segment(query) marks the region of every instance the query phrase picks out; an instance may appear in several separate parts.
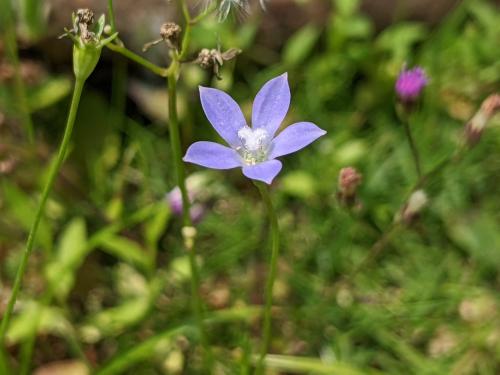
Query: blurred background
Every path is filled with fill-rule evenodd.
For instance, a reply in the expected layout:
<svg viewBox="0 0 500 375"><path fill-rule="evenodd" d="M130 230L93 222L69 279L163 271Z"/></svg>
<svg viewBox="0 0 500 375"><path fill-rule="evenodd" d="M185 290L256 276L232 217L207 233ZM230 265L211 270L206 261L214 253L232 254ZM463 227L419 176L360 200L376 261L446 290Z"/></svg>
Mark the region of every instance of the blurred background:
<svg viewBox="0 0 500 375"><path fill-rule="evenodd" d="M249 119L253 97L265 81L287 70L292 92L292 105L285 124L308 119L329 132L309 148L284 159L284 168L272 187L281 226L282 246L274 298L276 305L269 374L500 374L500 120L493 118L478 144L467 150L461 159L427 178L424 186L429 204L411 224L394 228L393 221L416 186L417 178L404 131L397 115L394 83L404 64L423 66L430 81L410 122L426 173L455 153L462 141L464 126L487 96L500 90L500 14L498 1L476 0L270 0L264 13L256 2L247 16L234 14L221 24L212 16L193 28L192 59L201 48L242 48L241 54L221 67L222 80L193 63L185 64L179 82L179 110L184 148L196 140L217 139L202 111L196 86L215 86L232 94ZM29 338L35 337L34 374L89 374L79 357L82 353L103 374L204 374L199 349L187 334L173 334L190 315L189 266L179 234L182 220L176 215L173 166L169 146L166 82L109 50L104 50L100 63L88 81L79 110L71 150L50 197L8 335L9 353L16 359ZM71 11L85 6L105 14L106 0L21 0L12 2L13 17L3 16L0 50L0 312L4 311L39 194L64 127L72 89L71 41L57 38L71 23ZM217 374L245 374L260 337L259 320L251 306L261 305L269 252L268 225L255 187L237 171L212 171L189 165L188 185L195 199L203 298L209 312L229 311L239 318L209 324L209 337L218 359ZM115 0L117 28L126 46L163 67L168 63L168 52L162 45L141 53L143 44L158 38L161 23L181 20L174 2L159 0ZM339 170L348 166L356 167L363 176L354 208L338 204L337 185ZM32 121L35 141L30 143L25 124ZM18 56L4 46L15 38ZM191 4L194 15L204 7L196 0Z"/></svg>

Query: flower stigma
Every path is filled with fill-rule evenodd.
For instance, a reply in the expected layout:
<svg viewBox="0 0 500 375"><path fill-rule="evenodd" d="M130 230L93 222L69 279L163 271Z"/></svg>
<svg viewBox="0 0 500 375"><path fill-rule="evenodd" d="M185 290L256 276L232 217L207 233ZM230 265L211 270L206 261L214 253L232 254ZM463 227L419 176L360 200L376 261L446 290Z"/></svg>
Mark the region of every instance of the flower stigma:
<svg viewBox="0 0 500 375"><path fill-rule="evenodd" d="M253 129L248 126L245 126L238 130L238 136L241 142L241 146L236 149L240 154L247 165L254 165L267 160L269 148L270 138L266 130L262 128Z"/></svg>

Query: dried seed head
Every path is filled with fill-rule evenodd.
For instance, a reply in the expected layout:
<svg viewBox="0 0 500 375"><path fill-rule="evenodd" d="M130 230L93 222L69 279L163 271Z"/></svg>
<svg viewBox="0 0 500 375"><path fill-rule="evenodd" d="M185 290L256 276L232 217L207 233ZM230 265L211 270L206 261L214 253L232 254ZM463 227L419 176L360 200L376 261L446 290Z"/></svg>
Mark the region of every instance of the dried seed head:
<svg viewBox="0 0 500 375"><path fill-rule="evenodd" d="M202 68L206 69L210 68L213 64L213 60L211 50L207 49L208 48L203 48L199 53L196 61Z"/></svg>
<svg viewBox="0 0 500 375"><path fill-rule="evenodd" d="M236 57L242 51L239 49L231 48L224 52L219 49L213 49L203 48L199 53L197 58L194 62L204 69L213 68L214 73L218 79L221 79L219 72L219 68L223 66L224 61L228 61Z"/></svg>
<svg viewBox="0 0 500 375"><path fill-rule="evenodd" d="M494 115L500 111L500 94L492 94L484 100L480 108L471 119L467 123L465 127L465 137L467 144L471 147L475 145L480 139L488 122Z"/></svg>
<svg viewBox="0 0 500 375"><path fill-rule="evenodd" d="M80 9L72 14L72 29L65 28L65 33L58 38L69 37L73 43L73 70L77 78L82 79L87 79L89 75L93 72L100 58L102 48L111 42L117 37L118 32L106 38L102 38L105 25L105 16L101 15L95 23L94 20L94 13L88 9Z"/></svg>
<svg viewBox="0 0 500 375"><path fill-rule="evenodd" d="M143 47L144 52L154 46L159 44L163 41L165 41L168 47L172 49L178 49L179 45L180 37L182 29L179 25L173 22L168 22L161 25L160 34L161 38L147 43Z"/></svg>
<svg viewBox="0 0 500 375"><path fill-rule="evenodd" d="M160 29L160 36L166 41L178 41L179 37L181 33L182 29L179 25L173 22L167 22L162 25Z"/></svg>
<svg viewBox="0 0 500 375"><path fill-rule="evenodd" d="M77 23L80 24L84 24L88 26L89 26L94 23L94 12L91 10L87 8L83 9L78 9L76 13Z"/></svg>

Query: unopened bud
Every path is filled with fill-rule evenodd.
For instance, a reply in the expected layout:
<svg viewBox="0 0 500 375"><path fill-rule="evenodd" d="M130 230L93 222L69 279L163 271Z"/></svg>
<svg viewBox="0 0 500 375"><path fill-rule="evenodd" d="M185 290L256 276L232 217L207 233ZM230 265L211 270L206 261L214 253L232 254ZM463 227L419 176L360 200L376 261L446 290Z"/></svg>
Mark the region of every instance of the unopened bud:
<svg viewBox="0 0 500 375"><path fill-rule="evenodd" d="M428 198L426 193L422 190L418 190L413 192L408 200L407 204L403 208L401 215L402 220L407 224L413 223L423 209L428 203Z"/></svg>
<svg viewBox="0 0 500 375"><path fill-rule="evenodd" d="M338 197L341 203L345 204L349 206L353 206L356 201L356 192L358 188L362 181L362 175L353 167L345 167L340 170L338 180Z"/></svg>
<svg viewBox="0 0 500 375"><path fill-rule="evenodd" d="M484 100L480 108L466 125L465 128L465 137L467 144L471 147L475 145L480 139L485 129L487 124L494 115L500 111L500 94L493 94Z"/></svg>
<svg viewBox="0 0 500 375"><path fill-rule="evenodd" d="M192 226L186 226L182 228L182 234L184 241L185 246L188 251L191 251L194 245L195 237L196 239L197 232L196 228Z"/></svg>

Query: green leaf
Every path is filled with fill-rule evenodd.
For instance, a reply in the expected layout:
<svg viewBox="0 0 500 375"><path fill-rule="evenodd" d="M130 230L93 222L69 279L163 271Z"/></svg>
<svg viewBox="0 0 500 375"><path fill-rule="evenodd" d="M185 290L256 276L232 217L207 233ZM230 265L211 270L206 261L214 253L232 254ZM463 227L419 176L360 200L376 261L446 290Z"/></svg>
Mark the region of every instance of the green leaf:
<svg viewBox="0 0 500 375"><path fill-rule="evenodd" d="M3 188L3 198L7 204L9 215L14 220L27 232L30 230L33 220L37 202L33 198L22 191L12 184L5 181L2 186ZM48 221L42 218L39 225L36 239L39 245L40 245L47 250L51 250L52 246L52 229ZM5 213L2 209L2 215Z"/></svg>
<svg viewBox="0 0 500 375"><path fill-rule="evenodd" d="M323 363L320 359L314 358L267 354L265 360L266 368L282 371L295 373L335 375L361 375L374 374L377 372L362 370L358 369L348 364L339 362L329 363ZM259 356L254 356L254 361L257 362Z"/></svg>
<svg viewBox="0 0 500 375"><path fill-rule="evenodd" d="M156 211L153 217L144 224L145 238L149 248L155 248L157 243L165 231L171 216L171 212L169 207L165 201L160 201L156 206Z"/></svg>
<svg viewBox="0 0 500 375"><path fill-rule="evenodd" d="M344 16L351 16L355 14L359 7L360 1L358 0L335 0L335 8L339 15Z"/></svg>
<svg viewBox="0 0 500 375"><path fill-rule="evenodd" d="M414 22L398 23L388 28L381 33L377 40L377 44L382 50L389 51L392 55L393 58L399 62L403 62L411 55L410 50L414 44L424 39L427 35L427 30L425 26L419 23Z"/></svg>
<svg viewBox="0 0 500 375"><path fill-rule="evenodd" d="M122 236L114 235L110 234L99 239L98 244L105 251L128 263L139 267L142 269L147 269L149 265L149 260L145 251L138 243Z"/></svg>
<svg viewBox="0 0 500 375"><path fill-rule="evenodd" d="M81 328L82 332L98 332L97 338L104 336L110 336L119 334L129 327L140 322L151 308L162 290L166 279L157 277L153 279L141 295L137 297L131 298L119 305L99 312L89 317L85 325Z"/></svg>
<svg viewBox="0 0 500 375"><path fill-rule="evenodd" d="M72 84L70 79L66 77L51 77L39 85L29 91L28 96L28 106L32 112L43 109L55 104L71 92Z"/></svg>
<svg viewBox="0 0 500 375"><path fill-rule="evenodd" d="M54 258L51 262L47 264L45 271L46 277L56 295L60 298L65 299L74 284L75 273L82 263L88 253L91 249L87 245L87 238L86 225L83 218L74 218L67 226L63 232Z"/></svg>
<svg viewBox="0 0 500 375"><path fill-rule="evenodd" d="M289 66L296 66L302 63L310 54L320 34L320 30L317 26L311 25L307 25L295 33L288 41L284 48L283 57L284 63Z"/></svg>
<svg viewBox="0 0 500 375"><path fill-rule="evenodd" d="M21 312L13 317L7 333L7 338L9 342L13 344L21 342L30 337L35 330L40 332L49 333L61 336L65 336L69 334L71 330L71 327L61 310L57 308L48 306L44 306L34 301L29 301L31 302L24 303Z"/></svg>
<svg viewBox="0 0 500 375"><path fill-rule="evenodd" d="M299 170L297 171L291 172L286 175L282 178L282 188L284 192L290 195L295 196L301 198L308 198L314 195L316 191L316 185L313 177L309 173L304 171Z"/></svg>

